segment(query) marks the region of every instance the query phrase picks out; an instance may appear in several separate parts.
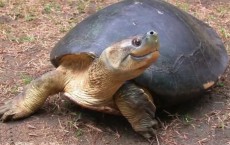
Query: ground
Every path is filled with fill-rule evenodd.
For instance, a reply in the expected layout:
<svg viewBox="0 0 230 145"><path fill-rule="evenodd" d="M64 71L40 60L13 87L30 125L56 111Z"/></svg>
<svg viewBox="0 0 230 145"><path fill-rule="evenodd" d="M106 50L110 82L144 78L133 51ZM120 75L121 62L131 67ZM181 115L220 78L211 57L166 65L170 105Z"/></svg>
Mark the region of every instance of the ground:
<svg viewBox="0 0 230 145"><path fill-rule="evenodd" d="M122 145L135 144L144 145L150 144L173 145L214 145L218 144L223 145L230 145L230 71L228 67L226 72L214 88L213 88L200 99L189 102L177 107L172 110L164 110L158 113L158 117L161 123L161 127L158 131L156 138L150 143L134 132L127 121L122 117L114 116L82 109L76 106L66 99L60 94L50 97L39 111L31 117L22 120L5 123L0 123L0 145L11 144L26 144L35 145L39 144L54 145L75 144L90 145L94 144L103 145ZM49 61L49 53L54 45L70 29L77 23L98 10L110 4L117 2L119 0L70 0L66 1L58 0L0 0L0 100L0 104L9 99L14 97L21 91L23 87L33 79L54 68ZM229 54L230 54L230 0L169 0L168 1L209 24L218 32L224 43Z"/></svg>

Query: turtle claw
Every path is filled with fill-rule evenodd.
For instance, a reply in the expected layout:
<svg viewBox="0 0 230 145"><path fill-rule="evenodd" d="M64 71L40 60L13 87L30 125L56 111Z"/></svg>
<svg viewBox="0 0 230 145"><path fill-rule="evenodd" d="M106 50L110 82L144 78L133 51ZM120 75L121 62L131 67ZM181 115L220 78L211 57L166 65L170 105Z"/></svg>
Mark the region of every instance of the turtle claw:
<svg viewBox="0 0 230 145"><path fill-rule="evenodd" d="M156 130L152 129L151 128L148 132L140 133L142 136L148 140L150 140L155 134Z"/></svg>
<svg viewBox="0 0 230 145"><path fill-rule="evenodd" d="M157 134L158 123L155 119L149 122L150 123L145 122L145 124L140 123L141 127L135 131L137 132L142 135L142 136L148 140L151 139Z"/></svg>
<svg viewBox="0 0 230 145"><path fill-rule="evenodd" d="M11 120L13 118L14 114L12 111L8 111L4 113L1 118L1 121L4 122Z"/></svg>

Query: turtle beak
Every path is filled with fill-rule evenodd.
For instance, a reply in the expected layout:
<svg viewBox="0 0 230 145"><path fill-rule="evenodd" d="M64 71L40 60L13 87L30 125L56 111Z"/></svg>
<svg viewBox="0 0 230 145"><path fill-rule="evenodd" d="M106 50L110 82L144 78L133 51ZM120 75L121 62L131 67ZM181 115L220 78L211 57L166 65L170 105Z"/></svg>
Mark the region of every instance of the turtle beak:
<svg viewBox="0 0 230 145"><path fill-rule="evenodd" d="M160 46L159 44L158 35L157 33L153 31L150 31L146 33L141 39L141 45L137 47L136 48L138 49L134 49L130 54L134 59L138 59L139 60L147 57L152 54L156 52L159 54L158 49L159 51L159 46Z"/></svg>

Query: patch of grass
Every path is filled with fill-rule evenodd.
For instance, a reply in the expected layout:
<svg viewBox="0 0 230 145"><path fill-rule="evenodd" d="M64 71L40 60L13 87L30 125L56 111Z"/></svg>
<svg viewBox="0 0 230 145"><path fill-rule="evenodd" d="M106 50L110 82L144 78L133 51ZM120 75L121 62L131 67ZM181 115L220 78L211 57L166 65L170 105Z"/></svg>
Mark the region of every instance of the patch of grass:
<svg viewBox="0 0 230 145"><path fill-rule="evenodd" d="M21 18L25 19L26 21L30 21L35 19L36 17L34 16L39 15L37 8L38 10L38 8L32 5L27 5L27 4L23 2L24 3L14 4L13 6L9 12L9 14L13 20L17 20Z"/></svg>
<svg viewBox="0 0 230 145"><path fill-rule="evenodd" d="M224 38L226 39L230 37L230 33L228 33L228 31L224 28L222 26L221 31L221 33Z"/></svg>
<svg viewBox="0 0 230 145"><path fill-rule="evenodd" d="M5 5L4 1L0 0L0 7L4 7Z"/></svg>
<svg viewBox="0 0 230 145"><path fill-rule="evenodd" d="M22 74L21 76L21 80L22 79L24 84L26 85L30 83L33 79L32 77L26 74Z"/></svg>
<svg viewBox="0 0 230 145"><path fill-rule="evenodd" d="M51 9L52 7L50 3L48 5L47 3L44 7L44 12L47 14L51 13L52 10Z"/></svg>
<svg viewBox="0 0 230 145"><path fill-rule="evenodd" d="M35 37L32 35L25 35L27 36L20 37L18 40L18 41L23 43L24 42L34 42L35 41Z"/></svg>
<svg viewBox="0 0 230 145"><path fill-rule="evenodd" d="M10 90L11 93L13 94L17 94L18 92L18 86L16 85L17 86L13 86Z"/></svg>
<svg viewBox="0 0 230 145"><path fill-rule="evenodd" d="M208 15L207 18L209 21L213 21L217 19L216 17L212 15Z"/></svg>
<svg viewBox="0 0 230 145"><path fill-rule="evenodd" d="M221 15L227 14L229 12L228 8L227 8L223 6L218 6L217 8L217 12Z"/></svg>
<svg viewBox="0 0 230 145"><path fill-rule="evenodd" d="M60 5L56 3L52 2L53 3L48 3L44 5L44 12L47 14L49 14L53 11L60 11L61 9Z"/></svg>
<svg viewBox="0 0 230 145"><path fill-rule="evenodd" d="M181 116L183 117L183 123L186 125L192 124L191 123L193 120L194 119L187 114L183 115L185 116Z"/></svg>
<svg viewBox="0 0 230 145"><path fill-rule="evenodd" d="M34 14L28 13L30 14L26 14L25 17L26 22L27 21L31 21L35 19L36 18Z"/></svg>
<svg viewBox="0 0 230 145"><path fill-rule="evenodd" d="M12 33L11 27L10 27L7 25L8 26L4 25L0 25L0 33L6 38L11 41L10 37L11 35L11 31ZM4 28L4 26L5 26L5 27Z"/></svg>
<svg viewBox="0 0 230 145"><path fill-rule="evenodd" d="M75 113L73 113L74 117L76 114L76 117L77 117L75 121L69 121L67 122L68 128L72 128L73 129L74 127L75 131L75 137L78 137L83 135L83 130L79 128L80 122L79 120L81 117L80 118L81 114L77 115L77 112L75 115Z"/></svg>
<svg viewBox="0 0 230 145"><path fill-rule="evenodd" d="M86 4L87 3L83 1L79 1L77 4L77 9L79 13L85 13Z"/></svg>
<svg viewBox="0 0 230 145"><path fill-rule="evenodd" d="M222 82L217 82L216 86L219 87L224 87L226 85Z"/></svg>
<svg viewBox="0 0 230 145"><path fill-rule="evenodd" d="M217 127L222 129L226 129L224 128L228 127L228 125L230 122L229 123L230 119L230 113L226 112L228 113L226 113L222 115L217 117L218 118L218 122Z"/></svg>
<svg viewBox="0 0 230 145"><path fill-rule="evenodd" d="M6 28L5 29L1 31L3 35L5 35L8 40L13 42L20 43L29 42L33 42L37 39L32 35L27 35L17 36L17 34L13 33L13 30L12 32L10 27L8 27Z"/></svg>
<svg viewBox="0 0 230 145"><path fill-rule="evenodd" d="M188 3L185 3L178 1L176 2L176 6L185 11L188 12L190 8Z"/></svg>
<svg viewBox="0 0 230 145"><path fill-rule="evenodd" d="M82 118L82 114L83 113L79 112L80 113L74 112L69 113L74 116L74 120L77 121L81 120Z"/></svg>
<svg viewBox="0 0 230 145"><path fill-rule="evenodd" d="M83 131L81 129L77 129L75 133L75 136L78 137L83 135Z"/></svg>

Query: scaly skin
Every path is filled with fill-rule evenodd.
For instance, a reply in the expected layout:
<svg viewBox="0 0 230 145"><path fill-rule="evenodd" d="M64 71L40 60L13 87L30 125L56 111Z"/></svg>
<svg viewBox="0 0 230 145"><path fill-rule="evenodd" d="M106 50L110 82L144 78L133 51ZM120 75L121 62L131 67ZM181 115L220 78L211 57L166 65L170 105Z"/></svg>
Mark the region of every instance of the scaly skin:
<svg viewBox="0 0 230 145"><path fill-rule="evenodd" d="M55 94L63 90L64 86L65 77L63 77L65 72L57 69L57 70L52 71L45 74L41 77L33 81L27 86L25 88L23 92L21 93L15 98L11 100L6 102L4 106L0 107L0 115L3 115L1 119L4 121L7 121L13 119L17 119L26 117L30 115L39 109L44 103L48 96Z"/></svg>

